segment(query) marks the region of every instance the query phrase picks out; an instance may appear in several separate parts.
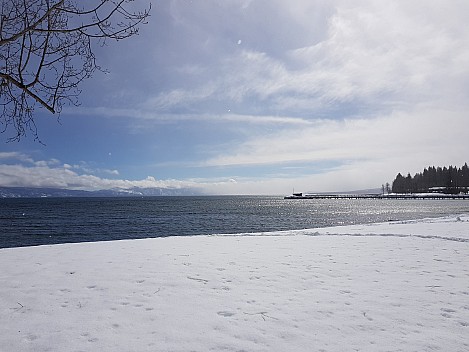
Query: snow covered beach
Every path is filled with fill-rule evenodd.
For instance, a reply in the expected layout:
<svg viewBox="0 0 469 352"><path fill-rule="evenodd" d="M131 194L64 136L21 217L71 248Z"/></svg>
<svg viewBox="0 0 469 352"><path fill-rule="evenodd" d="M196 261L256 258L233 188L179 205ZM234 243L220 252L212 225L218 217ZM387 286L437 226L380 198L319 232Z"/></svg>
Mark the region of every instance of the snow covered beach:
<svg viewBox="0 0 469 352"><path fill-rule="evenodd" d="M0 351L314 351L469 351L469 214L444 218L257 234L180 237L88 243L5 249L0 250Z"/></svg>

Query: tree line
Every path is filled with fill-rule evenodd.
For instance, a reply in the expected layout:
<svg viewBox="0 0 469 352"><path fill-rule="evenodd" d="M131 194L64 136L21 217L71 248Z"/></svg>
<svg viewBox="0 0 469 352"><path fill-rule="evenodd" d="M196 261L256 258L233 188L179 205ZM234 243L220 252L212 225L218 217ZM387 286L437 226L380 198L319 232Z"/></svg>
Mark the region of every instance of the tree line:
<svg viewBox="0 0 469 352"><path fill-rule="evenodd" d="M467 193L469 188L469 168L466 162L462 167L458 168L453 166L445 167L439 167L431 166L423 170L423 172L417 173L412 177L409 172L405 177L399 172L392 183L392 193L418 193L435 192L451 194L463 193Z"/></svg>

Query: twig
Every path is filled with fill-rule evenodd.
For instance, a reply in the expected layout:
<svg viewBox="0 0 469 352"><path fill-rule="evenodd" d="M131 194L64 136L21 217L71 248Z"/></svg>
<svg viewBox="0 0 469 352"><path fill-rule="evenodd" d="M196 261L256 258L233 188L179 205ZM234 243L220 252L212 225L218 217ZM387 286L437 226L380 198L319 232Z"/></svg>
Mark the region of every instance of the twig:
<svg viewBox="0 0 469 352"><path fill-rule="evenodd" d="M10 309L17 311L18 311L24 308L24 306L19 302L15 302L21 307L11 308Z"/></svg>
<svg viewBox="0 0 469 352"><path fill-rule="evenodd" d="M209 281L205 279L192 277L191 276L187 276L187 278L193 280L201 282L205 284L207 284Z"/></svg>

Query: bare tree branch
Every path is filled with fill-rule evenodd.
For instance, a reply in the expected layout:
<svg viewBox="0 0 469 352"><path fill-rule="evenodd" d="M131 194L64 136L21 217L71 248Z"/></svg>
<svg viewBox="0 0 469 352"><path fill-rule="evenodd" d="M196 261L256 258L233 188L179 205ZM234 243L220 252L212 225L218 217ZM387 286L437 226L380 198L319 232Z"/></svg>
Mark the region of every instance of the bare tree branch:
<svg viewBox="0 0 469 352"><path fill-rule="evenodd" d="M97 40L100 45L107 40L120 40L138 34L139 25L146 23L152 5L140 11L131 11L137 6L135 0L3 0L0 6L0 132L13 131L13 135L9 140L20 140L29 131L37 138L37 131L33 114L36 104L52 113L59 113L65 103L78 105L79 84L99 69L93 50L93 43Z"/></svg>

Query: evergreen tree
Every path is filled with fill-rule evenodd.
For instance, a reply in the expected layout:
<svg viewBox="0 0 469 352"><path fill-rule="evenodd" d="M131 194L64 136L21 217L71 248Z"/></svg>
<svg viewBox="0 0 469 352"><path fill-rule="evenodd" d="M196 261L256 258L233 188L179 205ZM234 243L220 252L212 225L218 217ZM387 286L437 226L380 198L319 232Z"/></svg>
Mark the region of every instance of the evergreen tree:
<svg viewBox="0 0 469 352"><path fill-rule="evenodd" d="M466 162L460 169L451 165L448 167L440 167L430 166L422 171L424 172L416 173L413 178L409 172L405 178L400 172L392 183L392 192L397 193L407 193L426 192L438 190L441 192L454 194L462 192L467 193L469 188L469 168Z"/></svg>

